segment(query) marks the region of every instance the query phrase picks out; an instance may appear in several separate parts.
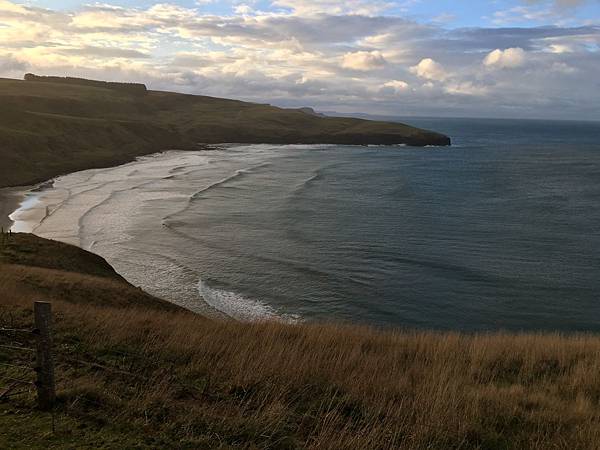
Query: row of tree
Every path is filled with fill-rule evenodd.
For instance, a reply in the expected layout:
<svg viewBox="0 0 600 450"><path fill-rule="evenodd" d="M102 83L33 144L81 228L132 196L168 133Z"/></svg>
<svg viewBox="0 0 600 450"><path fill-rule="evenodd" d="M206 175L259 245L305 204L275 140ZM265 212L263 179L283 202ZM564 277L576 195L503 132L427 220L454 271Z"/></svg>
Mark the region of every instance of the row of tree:
<svg viewBox="0 0 600 450"><path fill-rule="evenodd" d="M147 92L147 88L144 84L138 83L131 83L111 82L85 79L81 78L71 77L45 76L41 76L30 73L26 73L24 77L25 81L47 82L89 86L112 89L121 91L136 95L145 95Z"/></svg>

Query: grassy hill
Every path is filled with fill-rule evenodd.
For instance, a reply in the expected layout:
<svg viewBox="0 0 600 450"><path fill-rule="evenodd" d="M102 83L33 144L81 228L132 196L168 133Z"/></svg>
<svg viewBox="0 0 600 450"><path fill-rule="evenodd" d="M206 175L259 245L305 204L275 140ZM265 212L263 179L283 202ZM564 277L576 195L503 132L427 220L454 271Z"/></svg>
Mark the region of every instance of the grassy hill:
<svg viewBox="0 0 600 450"><path fill-rule="evenodd" d="M451 142L446 136L397 123L379 122L348 118L320 117L305 110L282 109L266 105L216 98L146 90L143 85L95 82L87 80L50 78L29 76L27 81L0 78L0 187L30 184L48 179L59 174L89 168L113 165L128 161L137 156L167 149L197 149L199 143L309 143L376 144L447 145Z"/></svg>
<svg viewBox="0 0 600 450"><path fill-rule="evenodd" d="M55 314L55 350L58 399L53 432L51 414L36 411L32 388L0 402L0 448L147 448L394 449L597 449L600 438L600 337L588 336L429 333L373 330L369 328L321 324L288 325L275 323L247 324L206 319L154 298L127 284L103 259L76 248L28 235L17 234L8 239L0 237L0 321L9 321L13 327L30 327L32 322L31 301L44 299L52 301ZM0 384L10 377L32 377L32 372L18 368L32 363L29 354L0 347Z"/></svg>

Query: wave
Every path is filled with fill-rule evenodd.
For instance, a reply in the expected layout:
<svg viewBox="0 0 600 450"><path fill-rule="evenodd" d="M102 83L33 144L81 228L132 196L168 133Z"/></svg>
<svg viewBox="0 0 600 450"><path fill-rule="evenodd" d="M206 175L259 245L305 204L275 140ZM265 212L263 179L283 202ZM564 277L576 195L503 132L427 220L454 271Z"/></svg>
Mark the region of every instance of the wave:
<svg viewBox="0 0 600 450"><path fill-rule="evenodd" d="M338 163L331 164L325 165L314 170L310 177L304 180L294 187L291 193L290 198L296 197L297 196L314 185L316 183L324 179L327 171L335 168L341 165Z"/></svg>
<svg viewBox="0 0 600 450"><path fill-rule="evenodd" d="M209 191L222 186L249 173L252 173L254 170L270 166L272 164L268 162L237 170L232 174L201 189L190 195L186 206L180 210L166 216L161 219L164 226L169 227L168 221L173 217L187 211L195 200L199 199L204 194Z"/></svg>
<svg viewBox="0 0 600 450"><path fill-rule="evenodd" d="M368 147L375 148L396 147L405 147L409 146L405 143L399 143L397 144L369 144L365 145Z"/></svg>
<svg viewBox="0 0 600 450"><path fill-rule="evenodd" d="M122 189L112 191L105 196L103 200L93 205L89 205L86 211L81 214L77 221L77 236L80 242L79 246L83 248L84 237L84 221L95 211L99 208L107 204L116 198L120 194L142 188L143 187L154 183L158 180L153 179L147 180L139 184L128 186Z"/></svg>
<svg viewBox="0 0 600 450"><path fill-rule="evenodd" d="M189 167L187 166L177 166L175 167L174 167L169 170L169 174L173 174L181 172L187 169Z"/></svg>
<svg viewBox="0 0 600 450"><path fill-rule="evenodd" d="M8 218L14 222L10 228L11 232L29 232L31 231L27 226L28 221L20 219L21 214L36 207L41 201L38 194L34 193L35 194L27 194L17 209L7 216Z"/></svg>
<svg viewBox="0 0 600 450"><path fill-rule="evenodd" d="M66 191L66 195L59 203L55 204L51 204L47 205L44 217L40 220L38 224L32 229L32 233L36 233L37 230L51 217L60 210L67 205L74 199L89 192L100 189L112 183L112 181L108 182L94 184L89 188L78 192L74 194L72 185L71 188L63 187L64 191ZM56 185L52 185L49 189L56 189ZM92 177L88 178L87 182L91 181Z"/></svg>
<svg viewBox="0 0 600 450"><path fill-rule="evenodd" d="M324 173L323 169L319 169L312 173L314 174L296 186L292 193L292 196L295 196L308 189L314 184L324 178Z"/></svg>
<svg viewBox="0 0 600 450"><path fill-rule="evenodd" d="M205 282L201 280L198 283L198 291L206 303L217 310L234 319L246 322L255 322L273 320L292 323L299 321L299 317L295 315L284 315L279 313L272 307L258 300L251 299L235 292L211 287Z"/></svg>
<svg viewBox="0 0 600 450"><path fill-rule="evenodd" d="M224 185L238 178L240 178L248 172L242 169L235 171L234 175L231 175L213 183L206 187L196 192L190 196L190 201L196 200L201 197L201 195L211 190Z"/></svg>
<svg viewBox="0 0 600 450"><path fill-rule="evenodd" d="M194 200L198 198L203 194L213 189L224 185L234 180L242 177L247 174L252 172L257 169L270 166L270 163L263 163L258 165L242 169L236 170L233 174L215 182L204 188L196 192L190 196L190 201Z"/></svg>
<svg viewBox="0 0 600 450"><path fill-rule="evenodd" d="M295 272L300 276L307 275L313 279L322 281L328 283L334 280L340 280L346 285L369 286L368 282L362 281L342 271L329 268L329 270L322 269L310 264L297 261L283 257L275 257L257 253L241 252L237 249L232 249L228 244L218 244L208 239L204 239L192 234L187 233L180 227L173 226L173 224L163 223L163 227L171 233L176 236L187 241L196 243L204 248L209 248L220 252L224 254L229 258L244 258L253 263L263 263L267 265L279 267L285 267ZM298 234L293 237L298 239Z"/></svg>
<svg viewBox="0 0 600 450"><path fill-rule="evenodd" d="M137 157L133 162L112 168L84 170L52 179L38 185L29 191L28 199L36 198L36 202L25 202L12 214L16 214L32 209L37 204L48 200L40 198L49 191L63 190L66 194L56 203L48 203L45 207L44 215L27 231L35 233L44 225L49 218L66 206L71 204L77 198L94 191L100 191L104 188L116 182L125 180L111 179L107 181L95 181L96 178L119 168L128 168L146 160L151 160L165 153ZM143 179L142 183L134 184L122 190L116 190L111 192L99 203L90 206L80 212L77 226L79 230L78 234L81 244L81 232L82 220L90 214L95 208L104 204L118 194L125 191L137 189L151 183L169 178L164 176L157 179ZM135 167L124 174L127 179L144 175L144 171ZM74 177L81 178L64 186L62 180ZM15 219L14 230L23 226Z"/></svg>

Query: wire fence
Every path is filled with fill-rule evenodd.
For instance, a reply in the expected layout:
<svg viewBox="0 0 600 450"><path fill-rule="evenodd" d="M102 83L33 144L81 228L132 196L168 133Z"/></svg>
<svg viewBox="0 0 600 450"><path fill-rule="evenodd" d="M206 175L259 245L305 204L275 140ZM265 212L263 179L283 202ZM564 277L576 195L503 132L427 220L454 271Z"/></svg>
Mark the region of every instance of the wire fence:
<svg viewBox="0 0 600 450"><path fill-rule="evenodd" d="M35 337L33 329L24 329L15 327L15 318L10 314L3 314L0 318L0 368L2 368L0 378L0 401L19 395L31 392L35 385L34 378L36 368L34 358L36 350L33 346Z"/></svg>
<svg viewBox="0 0 600 450"><path fill-rule="evenodd" d="M20 322L10 312L0 313L0 402L22 394L30 394L35 390L40 409L53 411L56 395L54 368L73 370L83 368L115 377L124 377L128 382L145 383L155 383L157 378L167 382L171 386L186 390L191 396L199 398L207 395L211 379L206 379L199 385L177 376L176 367L181 361L153 357L147 354L103 347L99 350L89 343L63 333L58 340L52 334L51 305L46 302L34 302L34 322L30 328L17 327ZM103 407L99 403L82 395L68 399L68 407L84 404L98 408ZM58 374L64 388L77 381L62 373Z"/></svg>

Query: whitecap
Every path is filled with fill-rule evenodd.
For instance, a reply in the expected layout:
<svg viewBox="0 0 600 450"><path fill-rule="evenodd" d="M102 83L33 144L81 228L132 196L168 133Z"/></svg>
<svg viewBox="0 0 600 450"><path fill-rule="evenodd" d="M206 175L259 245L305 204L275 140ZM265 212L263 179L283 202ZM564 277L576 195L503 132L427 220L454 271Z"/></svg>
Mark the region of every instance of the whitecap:
<svg viewBox="0 0 600 450"><path fill-rule="evenodd" d="M210 286L205 282L201 280L198 283L198 291L206 303L215 309L236 320L247 322L257 322L271 320L293 323L299 321L299 316L282 314L277 311L271 306L259 300L249 298L235 292L222 289L218 289Z"/></svg>

